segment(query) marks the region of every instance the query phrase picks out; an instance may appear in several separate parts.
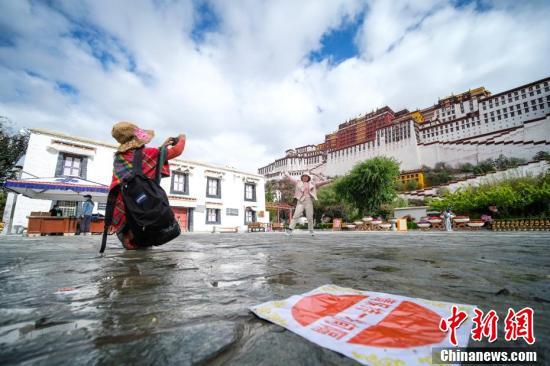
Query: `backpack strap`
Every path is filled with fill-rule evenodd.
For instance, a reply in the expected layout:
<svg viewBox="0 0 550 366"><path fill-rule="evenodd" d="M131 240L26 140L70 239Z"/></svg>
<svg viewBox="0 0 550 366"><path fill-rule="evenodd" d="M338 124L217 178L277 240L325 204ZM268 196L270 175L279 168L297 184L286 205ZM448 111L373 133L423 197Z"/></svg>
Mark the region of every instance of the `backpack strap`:
<svg viewBox="0 0 550 366"><path fill-rule="evenodd" d="M109 191L106 208L105 212L104 229L102 237L102 241L100 251L99 253L103 253L105 251L107 239L108 232L111 225L114 211L116 205L116 201L120 188L119 184Z"/></svg>
<svg viewBox="0 0 550 366"><path fill-rule="evenodd" d="M166 162L167 152L167 148L163 146L159 148L159 151L157 164L155 174L155 180L159 185L161 180L161 175L164 164Z"/></svg>
<svg viewBox="0 0 550 366"><path fill-rule="evenodd" d="M143 175L142 167L142 163L143 155L142 157L143 149L144 148L139 148L141 149L137 149L134 151L133 164L133 172L137 175Z"/></svg>

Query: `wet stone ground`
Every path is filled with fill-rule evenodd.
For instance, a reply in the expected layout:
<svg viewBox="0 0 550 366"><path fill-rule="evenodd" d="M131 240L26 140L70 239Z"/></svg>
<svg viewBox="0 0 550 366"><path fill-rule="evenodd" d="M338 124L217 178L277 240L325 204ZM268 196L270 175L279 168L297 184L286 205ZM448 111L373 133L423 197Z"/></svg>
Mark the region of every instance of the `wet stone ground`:
<svg viewBox="0 0 550 366"><path fill-rule="evenodd" d="M48 237L34 238L0 237L0 364L106 364L141 364L286 365L356 365L354 361L317 346L282 328L257 318L247 310L252 305L305 292L325 284L445 301L478 305L483 310L495 309L500 317L498 345L505 346L503 324L507 309L531 306L535 311L535 333L539 355L547 360L550 342L550 233L496 233L482 232L454 233L322 233L313 238L298 234L290 238L281 233L225 234L188 234L167 245L145 251L123 251L112 237L105 258L98 257L99 237ZM65 287L77 289L62 295L55 292Z"/></svg>

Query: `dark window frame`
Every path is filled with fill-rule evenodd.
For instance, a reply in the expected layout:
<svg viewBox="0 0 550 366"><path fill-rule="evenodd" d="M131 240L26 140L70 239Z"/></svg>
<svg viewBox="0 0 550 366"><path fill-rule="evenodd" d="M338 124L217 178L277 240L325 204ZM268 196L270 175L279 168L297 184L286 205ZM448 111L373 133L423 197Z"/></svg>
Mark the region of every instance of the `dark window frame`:
<svg viewBox="0 0 550 366"><path fill-rule="evenodd" d="M220 225L221 223L221 209L215 208L206 208L205 211L205 223L208 224ZM210 210L214 210L216 215L216 221L209 221L209 212Z"/></svg>
<svg viewBox="0 0 550 366"><path fill-rule="evenodd" d="M172 172L172 173L170 189L170 193L172 194L176 194L189 195L189 174L187 173L180 172L176 171ZM176 176L183 176L184 182L184 189L183 191L175 189L175 180Z"/></svg>
<svg viewBox="0 0 550 366"><path fill-rule="evenodd" d="M55 177L78 177L83 179L87 179L87 169L88 157L84 155L75 154L63 152L59 152L56 166ZM73 158L76 158L80 159L80 164L79 171L78 175L64 175L65 163L68 157Z"/></svg>
<svg viewBox="0 0 550 366"><path fill-rule="evenodd" d="M206 197L211 198L221 198L221 178L219 178L207 177L206 184ZM209 192L209 182L212 181L217 181L217 192L215 195L211 195Z"/></svg>
<svg viewBox="0 0 550 366"><path fill-rule="evenodd" d="M257 222L257 212L251 209L246 209L244 213L244 221L245 225L251 223L253 223ZM252 221L248 220L248 215L250 212L252 216Z"/></svg>
<svg viewBox="0 0 550 366"><path fill-rule="evenodd" d="M252 183L245 183L244 186L244 200L247 201L251 202L255 202L257 201L256 188L256 184ZM247 187L252 187L252 198L247 198Z"/></svg>

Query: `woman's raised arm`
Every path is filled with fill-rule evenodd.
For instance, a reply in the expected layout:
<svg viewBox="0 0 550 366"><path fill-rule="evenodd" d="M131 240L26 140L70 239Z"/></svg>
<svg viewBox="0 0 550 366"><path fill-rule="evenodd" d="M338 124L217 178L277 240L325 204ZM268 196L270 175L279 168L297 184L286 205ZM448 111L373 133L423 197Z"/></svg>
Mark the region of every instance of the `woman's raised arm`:
<svg viewBox="0 0 550 366"><path fill-rule="evenodd" d="M170 148L167 149L167 158L168 160L172 159L181 155L185 147L186 139L186 135L181 133L178 137L178 142Z"/></svg>

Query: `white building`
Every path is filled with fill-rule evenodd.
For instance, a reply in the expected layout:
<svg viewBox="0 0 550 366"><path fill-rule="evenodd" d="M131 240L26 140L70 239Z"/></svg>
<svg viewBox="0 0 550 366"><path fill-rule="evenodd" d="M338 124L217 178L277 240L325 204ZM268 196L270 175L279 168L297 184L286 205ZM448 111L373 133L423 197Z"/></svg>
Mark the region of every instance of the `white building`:
<svg viewBox="0 0 550 366"><path fill-rule="evenodd" d="M399 161L403 172L420 171L424 165L432 168L439 161L455 166L462 163L475 163L502 155L530 160L538 151L550 151L550 78L546 78L493 95L483 87L440 99L433 106L412 112L405 110L394 112L388 106L339 125L338 130L326 136L325 142L287 151L285 156L257 170L268 179L280 179L284 171L299 176L303 171L310 170L329 176L344 175L358 162L377 156L392 157Z"/></svg>
<svg viewBox="0 0 550 366"><path fill-rule="evenodd" d="M163 179L161 183L168 195L170 203L183 230L188 231L202 232L238 227L240 231L246 230L248 222L269 223L269 213L265 210L264 177L260 175L247 173L230 168L182 159L170 159L171 177ZM40 129L32 129L22 169L21 178L65 176L77 176L94 182L111 185L113 155L116 150L116 145L109 144ZM5 227L27 227L27 216L33 211L49 211L55 202L47 200L37 200L17 195L9 193L4 215ZM75 201L59 201L58 203L65 215L78 215L81 206ZM105 205L96 203L95 212L104 213Z"/></svg>

